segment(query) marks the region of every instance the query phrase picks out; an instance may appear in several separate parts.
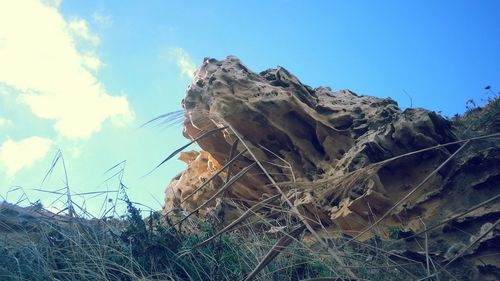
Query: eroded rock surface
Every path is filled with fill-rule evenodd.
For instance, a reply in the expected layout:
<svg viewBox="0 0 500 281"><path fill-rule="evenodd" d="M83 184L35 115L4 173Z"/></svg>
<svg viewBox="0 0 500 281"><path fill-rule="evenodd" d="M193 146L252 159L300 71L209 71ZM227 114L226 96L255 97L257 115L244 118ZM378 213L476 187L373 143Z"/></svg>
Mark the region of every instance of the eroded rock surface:
<svg viewBox="0 0 500 281"><path fill-rule="evenodd" d="M227 173L223 172L207 186L186 200L191 193L228 161L231 147L237 138L232 129L244 140L237 147L237 152L242 152L246 145L302 213L313 221L314 226L355 236L391 209L390 214L367 237L374 233L387 237L393 235L395 229L415 233L497 195L499 189L491 184L499 181L499 165L473 171L483 160L499 164L500 158L497 148L455 157L426 181L423 180L456 151L460 144L445 146L398 158L405 154L457 140L448 121L437 114L423 109L411 109L401 110L393 100L358 95L348 90L333 91L327 87L312 88L303 84L284 68L269 69L257 74L249 70L234 56L223 60L206 59L188 89L182 104L185 111L184 136L192 139L214 128L228 127L197 142L203 151L185 153L180 158L188 164L188 168L172 181L166 192L166 212L176 208L191 211L211 197L226 182ZM244 210L265 196L277 194L277 190L256 165L223 194L235 206ZM499 217L497 204L492 210L491 205L464 216L454 223L479 222L471 224L473 235L480 235L481 231L494 224ZM250 153L246 152L232 165L233 175L254 161ZM457 240L434 251L445 258L453 243L471 243ZM497 229L477 246L497 238ZM472 247L469 255L477 253ZM411 197L405 197L416 188ZM439 235L446 230L439 228Z"/></svg>
<svg viewBox="0 0 500 281"><path fill-rule="evenodd" d="M188 168L177 177L172 180L164 195L171 200L166 201L165 209L170 210L176 208L186 210L194 210L197 206L198 202L204 202L201 200L208 196L212 196L216 192L218 187L220 187L221 181L218 176L214 180L209 182L202 192L195 192L198 188L204 184L217 170L221 168L220 164L206 151L191 151L189 152L182 152L179 158L188 165ZM188 195L192 194L192 199L184 201L184 200ZM213 204L209 204L207 207L213 206Z"/></svg>

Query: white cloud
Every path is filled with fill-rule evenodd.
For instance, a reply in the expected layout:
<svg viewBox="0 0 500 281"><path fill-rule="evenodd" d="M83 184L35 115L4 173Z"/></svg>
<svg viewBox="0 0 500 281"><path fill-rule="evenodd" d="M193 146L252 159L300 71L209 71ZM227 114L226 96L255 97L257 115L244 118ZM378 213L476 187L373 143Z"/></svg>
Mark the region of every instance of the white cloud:
<svg viewBox="0 0 500 281"><path fill-rule="evenodd" d="M62 0L42 0L43 3L50 6L59 7L62 2Z"/></svg>
<svg viewBox="0 0 500 281"><path fill-rule="evenodd" d="M0 82L15 88L21 102L29 106L33 113L38 117L54 121L54 127L61 136L68 138L86 138L98 131L106 120L123 118L129 120L134 117L126 96L110 96L95 75L103 63L96 57L94 48L99 42L99 38L90 32L87 22L81 19L66 21L57 9L58 1L52 0L53 6L48 6L39 0L17 0L15 1L0 1ZM80 44L83 40L88 50L82 51Z"/></svg>
<svg viewBox="0 0 500 281"><path fill-rule="evenodd" d="M89 29L88 25L86 21L82 19L76 19L68 22L67 25L70 32L74 37L81 39L90 44L94 46L97 46L100 42L100 41L99 37L91 33Z"/></svg>
<svg viewBox="0 0 500 281"><path fill-rule="evenodd" d="M172 48L170 51L171 55L175 58L177 65L179 68L181 72L181 77L184 76L192 80L197 69L196 65L186 51L181 48Z"/></svg>
<svg viewBox="0 0 500 281"><path fill-rule="evenodd" d="M84 66L90 70L96 72L101 68L103 64L98 57L93 54L86 54L82 56L82 61Z"/></svg>
<svg viewBox="0 0 500 281"><path fill-rule="evenodd" d="M31 165L36 161L44 158L47 154L53 142L49 139L36 136L33 136L17 142L7 139L0 147L0 163L5 167L7 176L10 177L14 176L18 171Z"/></svg>
<svg viewBox="0 0 500 281"><path fill-rule="evenodd" d="M0 118L0 129L2 128L11 127L13 124L13 122L9 119L1 117Z"/></svg>

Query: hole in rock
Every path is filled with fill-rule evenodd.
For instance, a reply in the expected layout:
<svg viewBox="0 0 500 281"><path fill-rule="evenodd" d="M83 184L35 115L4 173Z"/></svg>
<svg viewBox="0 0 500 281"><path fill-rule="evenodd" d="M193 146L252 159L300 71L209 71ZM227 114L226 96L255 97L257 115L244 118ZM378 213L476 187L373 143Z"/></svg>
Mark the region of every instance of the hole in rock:
<svg viewBox="0 0 500 281"><path fill-rule="evenodd" d="M300 139L308 141L312 144L315 149L319 154L324 155L325 151L317 137L315 128L305 119L299 114L295 111L291 111L284 115L284 119L286 120L287 128L291 134Z"/></svg>

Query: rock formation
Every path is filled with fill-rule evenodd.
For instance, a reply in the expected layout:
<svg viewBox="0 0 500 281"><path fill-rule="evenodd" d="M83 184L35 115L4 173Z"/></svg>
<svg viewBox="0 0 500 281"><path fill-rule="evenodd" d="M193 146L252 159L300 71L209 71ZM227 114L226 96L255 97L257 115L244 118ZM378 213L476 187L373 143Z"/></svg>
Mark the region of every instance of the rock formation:
<svg viewBox="0 0 500 281"><path fill-rule="evenodd" d="M216 127L220 129L197 141L202 151L182 153L181 158L189 167L172 181L166 191L165 213L177 210L192 211L212 197L228 178L226 171L216 174L219 169L229 161L231 148L239 137L242 141L233 146L243 154L230 165L232 176L254 162L253 154L293 203L315 228L323 228L334 233L340 232L353 236L367 232L359 238L366 239L375 234L386 238L418 233L498 195L498 184L500 177L500 158L498 146L480 150L465 149L452 156L463 143L457 141L450 122L434 112L413 108L401 110L393 99L358 95L348 90L333 91L327 87L312 88L303 84L284 68L268 69L258 74L251 71L235 57L230 56L223 60L205 59L181 103L185 111L184 136L191 140ZM432 232L438 242L430 245L432 253L448 260L454 259L453 246L463 256L478 257L487 252L498 254L498 220L500 216L500 203L495 201L449 221ZM232 212L226 212L228 222L238 215L238 210L245 210L259 200L279 193L257 164L225 191L218 201L209 202L207 208L217 206ZM499 257L479 258L470 261L481 270L498 270ZM408 247L417 252L422 251L408 240ZM374 229L365 230L377 220L381 220ZM470 233L469 237L457 231L461 227ZM212 177L208 185L198 191L193 192ZM451 145L438 145L457 142Z"/></svg>

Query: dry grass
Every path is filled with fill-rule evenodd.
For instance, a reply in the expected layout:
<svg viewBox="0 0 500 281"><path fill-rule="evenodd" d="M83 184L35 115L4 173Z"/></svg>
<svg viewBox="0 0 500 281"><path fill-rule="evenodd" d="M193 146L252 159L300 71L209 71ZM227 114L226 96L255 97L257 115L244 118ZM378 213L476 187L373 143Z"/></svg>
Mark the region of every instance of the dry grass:
<svg viewBox="0 0 500 281"><path fill-rule="evenodd" d="M119 183L115 190L80 193L72 193L64 168L65 180L62 187L54 191L39 190L53 196L61 206L59 213L52 212L35 203L23 208L18 206L30 202L20 187L15 190L22 195L17 199L0 205L0 280L375 280L466 280L473 277L449 271L448 265L457 260L465 253L466 247L446 263L440 263L437 258L428 252L429 232L446 222L429 226L422 220L425 230L410 237L398 237L400 229L394 229L393 240L383 240L376 237L364 242L354 239L366 232L378 232L378 225L389 212L371 223L366 229L353 237L331 233L318 222L303 217L281 188L236 130L221 120L216 120L222 127L214 129L209 127L191 142L173 152L159 166L196 141L223 130L235 137L245 149L237 155L234 144L229 152L229 164L244 153L254 164L231 177L228 171L225 183L210 200L224 197L227 189L253 167L259 167L259 173L266 175L278 194L262 200L247 208L241 207L243 215L227 226L216 216L210 213L204 218L195 217L193 213L164 216L152 211L147 218L142 218L138 203L130 202L123 182L124 162L110 168L111 178L117 178ZM465 145L499 137L497 122L499 98L495 98L489 106L481 110L482 116L473 111L455 120L456 127L464 129L464 138L459 141L405 154L376 164L380 166L400 158L455 144ZM421 254L412 256L405 253L405 249L395 249L396 242L416 237L423 241ZM89 198L95 196L105 196L98 215L86 211L85 203L76 203L75 197ZM496 196L459 213L450 219L456 219L499 198ZM49 177L58 163L64 167L64 159L59 151L46 177ZM411 190L389 210L393 210L415 191ZM289 169L293 179L291 165L282 159L282 164L272 163ZM178 112L165 117L179 119L182 115ZM478 128L489 134L477 138ZM428 178L439 171L444 164L429 173ZM119 202L126 206L125 213L118 208ZM460 148L446 160L450 160L460 152ZM498 222L482 235L486 235L497 226ZM477 237L469 247L483 238ZM231 166L226 164L219 172ZM203 185L192 194L203 189ZM286 184L293 187L293 182Z"/></svg>

